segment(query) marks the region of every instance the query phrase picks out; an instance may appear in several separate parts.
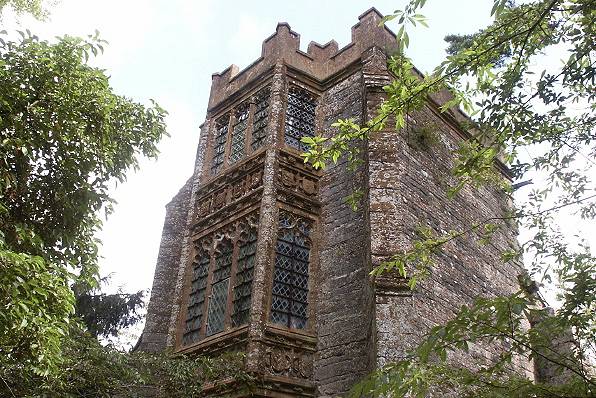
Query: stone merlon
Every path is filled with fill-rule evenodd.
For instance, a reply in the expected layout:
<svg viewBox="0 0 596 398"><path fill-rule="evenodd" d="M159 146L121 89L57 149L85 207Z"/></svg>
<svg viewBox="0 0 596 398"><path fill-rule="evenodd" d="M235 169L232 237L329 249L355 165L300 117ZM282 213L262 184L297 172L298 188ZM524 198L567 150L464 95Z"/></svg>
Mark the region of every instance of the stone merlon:
<svg viewBox="0 0 596 398"><path fill-rule="evenodd" d="M221 72L212 75L212 84L209 105L210 109L216 106L250 81L272 68L278 61L282 61L288 66L296 69L318 80L323 81L344 69L352 63L360 60L361 54L370 47L377 46L385 49L389 52L396 49L396 35L389 29L381 23L383 16L378 10L372 8L359 16L359 22L351 28L351 42L339 50L337 42L333 40L324 45L314 42L309 43L307 52L300 50L300 35L292 30L288 23L279 23L274 34L264 40L261 55L256 61L241 71L236 65L232 65Z"/></svg>

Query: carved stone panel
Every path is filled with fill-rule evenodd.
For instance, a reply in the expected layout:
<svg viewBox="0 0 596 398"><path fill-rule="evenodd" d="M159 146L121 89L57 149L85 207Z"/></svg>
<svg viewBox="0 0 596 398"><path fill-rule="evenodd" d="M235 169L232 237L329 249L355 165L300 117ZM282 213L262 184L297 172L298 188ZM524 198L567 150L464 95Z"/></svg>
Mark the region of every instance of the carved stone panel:
<svg viewBox="0 0 596 398"><path fill-rule="evenodd" d="M280 151L280 161L278 173L279 194L279 199L289 204L311 212L316 212L320 205L318 198L319 182L319 174L308 165L304 163L300 157L285 151Z"/></svg>
<svg viewBox="0 0 596 398"><path fill-rule="evenodd" d="M268 347L264 357L265 367L268 373L275 375L303 379L309 379L312 377L313 363L313 354L309 352L294 349L290 349L278 347Z"/></svg>

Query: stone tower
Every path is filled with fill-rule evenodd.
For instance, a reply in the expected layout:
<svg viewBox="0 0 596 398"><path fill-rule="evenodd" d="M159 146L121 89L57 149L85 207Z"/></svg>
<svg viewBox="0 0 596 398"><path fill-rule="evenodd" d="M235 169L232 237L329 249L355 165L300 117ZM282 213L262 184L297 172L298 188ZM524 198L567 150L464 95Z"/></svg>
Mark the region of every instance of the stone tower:
<svg viewBox="0 0 596 398"><path fill-rule="evenodd" d="M404 354L430 327L453 316L455 309L477 297L513 293L521 264L500 262L500 252L516 245L515 229L504 232L489 245L479 246L468 236L447 245L431 275L412 292L405 287L402 279L389 275L374 280L368 275L373 266L411 244L421 223L438 232L462 228L484 217L504 215L510 205L507 195L495 189L465 190L449 201L445 192L458 141L470 136L460 125L469 119L457 109L441 113L438 108L447 99L445 92L429 99L425 108L409 116L409 125L433 129L434 142L414 146L407 131L383 130L362 146L363 166L351 172L344 161L318 172L302 161L300 137L332 133L331 124L339 118L353 118L365 124L384 97L383 88L392 78L387 69L387 56L395 49L395 34L378 24L383 16L373 8L360 16L349 44L340 49L335 41L322 45L311 41L305 53L300 48L300 37L287 23L279 23L275 33L264 41L260 58L240 72L235 64L213 77L206 119L202 126L194 173L168 205L145 328L138 347L142 350L216 355L226 350L241 350L247 353L247 369L262 374L264 383L256 390L257 396L280 397L338 396L375 368ZM356 188L364 192L359 211L351 211L344 198ZM490 359L494 352L488 347L471 347L470 357ZM507 179L507 169L497 164L503 175Z"/></svg>

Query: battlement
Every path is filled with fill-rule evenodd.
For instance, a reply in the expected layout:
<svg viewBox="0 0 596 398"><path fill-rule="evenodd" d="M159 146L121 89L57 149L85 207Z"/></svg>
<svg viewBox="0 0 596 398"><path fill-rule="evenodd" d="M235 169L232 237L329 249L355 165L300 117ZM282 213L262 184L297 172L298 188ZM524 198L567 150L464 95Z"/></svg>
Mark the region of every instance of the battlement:
<svg viewBox="0 0 596 398"><path fill-rule="evenodd" d="M232 65L221 72L212 74L212 84L209 105L210 110L215 106L249 82L271 69L277 62L282 61L287 65L299 70L319 81L323 81L344 69L359 59L364 51L374 46L382 48L388 51L393 51L397 46L395 34L384 25L380 25L383 16L376 8L371 8L358 17L359 21L351 29L351 42L340 49L336 41L332 40L325 44L320 44L311 40L305 52L300 49L300 35L292 30L289 24L284 22L278 23L275 33L263 41L261 56L253 63L240 71L237 65Z"/></svg>

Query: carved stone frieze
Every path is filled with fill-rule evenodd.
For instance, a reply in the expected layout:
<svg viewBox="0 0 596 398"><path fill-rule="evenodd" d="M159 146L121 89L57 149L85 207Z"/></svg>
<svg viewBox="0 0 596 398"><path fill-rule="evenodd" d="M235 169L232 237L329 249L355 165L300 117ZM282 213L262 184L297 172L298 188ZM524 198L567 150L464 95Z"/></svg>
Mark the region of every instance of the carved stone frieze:
<svg viewBox="0 0 596 398"><path fill-rule="evenodd" d="M195 227L199 225L205 227L205 224L212 225L219 221L238 211L238 202L242 201L243 203L256 201L260 196L254 194L262 188L264 154L261 154L230 170L213 181L200 188L197 197L195 208ZM225 207L227 210L224 215L218 214Z"/></svg>

